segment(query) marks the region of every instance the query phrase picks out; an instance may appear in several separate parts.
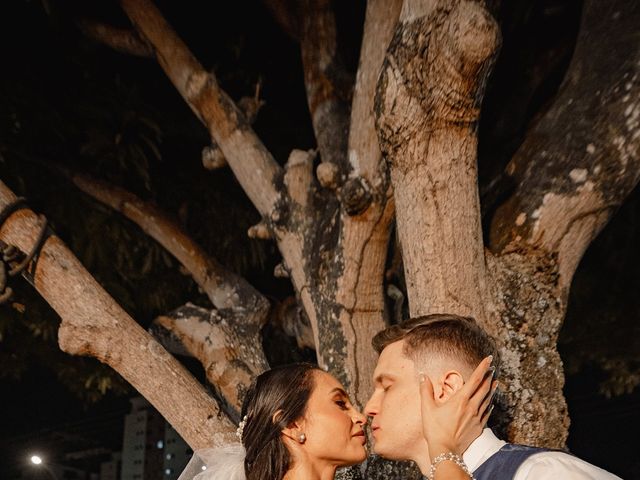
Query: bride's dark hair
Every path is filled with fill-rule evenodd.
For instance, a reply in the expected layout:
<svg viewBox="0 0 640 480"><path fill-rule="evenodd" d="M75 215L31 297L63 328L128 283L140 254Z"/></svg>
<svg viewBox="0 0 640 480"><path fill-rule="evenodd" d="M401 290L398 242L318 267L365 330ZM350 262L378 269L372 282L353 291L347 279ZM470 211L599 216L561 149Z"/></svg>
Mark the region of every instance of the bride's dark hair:
<svg viewBox="0 0 640 480"><path fill-rule="evenodd" d="M313 372L321 369L316 365L305 363L299 363L274 368L258 376L249 389L243 402L242 415L247 417L242 436L242 442L246 450L245 469L247 480L281 480L291 465L291 456L281 438L281 431L297 420L304 416L308 401L314 388Z"/></svg>

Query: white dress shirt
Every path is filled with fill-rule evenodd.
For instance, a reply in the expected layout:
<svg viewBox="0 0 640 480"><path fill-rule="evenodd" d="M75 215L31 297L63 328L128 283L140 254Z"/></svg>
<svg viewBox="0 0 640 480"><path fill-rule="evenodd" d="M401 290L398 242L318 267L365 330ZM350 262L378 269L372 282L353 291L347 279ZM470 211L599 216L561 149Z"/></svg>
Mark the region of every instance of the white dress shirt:
<svg viewBox="0 0 640 480"><path fill-rule="evenodd" d="M610 480L621 478L571 455L561 452L552 451L533 454L523 462L514 475L513 480ZM463 459L468 468L472 472L494 454L499 451L506 442L497 438L490 429L486 428L480 436L475 440L463 454Z"/></svg>

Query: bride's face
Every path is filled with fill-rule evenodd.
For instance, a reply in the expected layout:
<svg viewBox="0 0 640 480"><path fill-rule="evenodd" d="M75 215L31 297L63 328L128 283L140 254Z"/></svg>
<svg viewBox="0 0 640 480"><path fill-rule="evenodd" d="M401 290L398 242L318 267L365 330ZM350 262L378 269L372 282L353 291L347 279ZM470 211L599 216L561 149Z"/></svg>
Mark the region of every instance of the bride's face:
<svg viewBox="0 0 640 480"><path fill-rule="evenodd" d="M315 371L313 375L315 385L307 405L306 413L301 425L302 429L306 436L304 447L306 453L310 458L340 466L354 465L365 460L367 454L365 449L366 439L363 428L367 419L352 404L342 385L333 376L321 371Z"/></svg>

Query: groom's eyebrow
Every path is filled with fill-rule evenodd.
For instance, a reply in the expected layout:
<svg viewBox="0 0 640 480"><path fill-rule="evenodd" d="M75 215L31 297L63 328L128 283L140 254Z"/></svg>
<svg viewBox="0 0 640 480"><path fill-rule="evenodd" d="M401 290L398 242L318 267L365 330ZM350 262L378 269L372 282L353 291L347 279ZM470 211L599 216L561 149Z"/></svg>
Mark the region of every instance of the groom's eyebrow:
<svg viewBox="0 0 640 480"><path fill-rule="evenodd" d="M385 380L390 381L394 381L395 377L386 373L379 373L374 379L374 383L379 384L383 383Z"/></svg>

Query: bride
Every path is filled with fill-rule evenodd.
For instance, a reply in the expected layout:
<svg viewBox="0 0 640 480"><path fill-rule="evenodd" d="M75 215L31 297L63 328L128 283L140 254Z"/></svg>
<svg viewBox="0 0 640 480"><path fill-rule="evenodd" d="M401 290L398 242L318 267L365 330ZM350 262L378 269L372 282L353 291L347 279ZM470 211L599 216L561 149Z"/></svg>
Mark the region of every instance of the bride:
<svg viewBox="0 0 640 480"><path fill-rule="evenodd" d="M178 480L333 480L337 468L358 464L367 458L365 426L368 420L352 404L347 393L338 380L315 365L302 363L278 367L259 375L247 393L242 410L243 419L237 431L241 443L223 448L198 451ZM441 453L461 454L480 433L486 421L491 401L492 375L488 374L491 360L487 358L480 363L464 387L444 405L435 402L432 388L428 379L421 378L422 388L423 431L428 443L431 460ZM454 480L471 478L462 468L451 460L438 463L434 479Z"/></svg>

